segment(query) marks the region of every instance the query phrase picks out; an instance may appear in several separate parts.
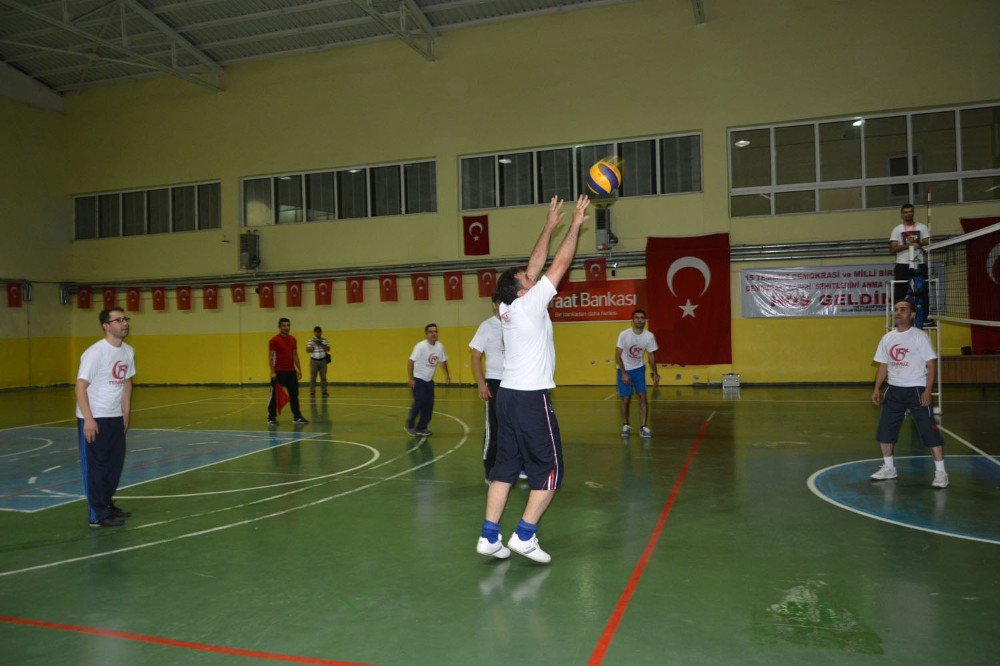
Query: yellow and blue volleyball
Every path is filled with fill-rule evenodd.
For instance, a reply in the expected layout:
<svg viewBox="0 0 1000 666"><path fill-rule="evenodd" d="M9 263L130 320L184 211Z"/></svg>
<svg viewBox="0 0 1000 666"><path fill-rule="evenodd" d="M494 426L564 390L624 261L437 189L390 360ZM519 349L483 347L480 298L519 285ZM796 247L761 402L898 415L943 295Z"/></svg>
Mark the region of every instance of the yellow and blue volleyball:
<svg viewBox="0 0 1000 666"><path fill-rule="evenodd" d="M616 194L622 182L621 170L616 162L611 158L604 158L590 167L586 181L587 189L597 197L608 197Z"/></svg>

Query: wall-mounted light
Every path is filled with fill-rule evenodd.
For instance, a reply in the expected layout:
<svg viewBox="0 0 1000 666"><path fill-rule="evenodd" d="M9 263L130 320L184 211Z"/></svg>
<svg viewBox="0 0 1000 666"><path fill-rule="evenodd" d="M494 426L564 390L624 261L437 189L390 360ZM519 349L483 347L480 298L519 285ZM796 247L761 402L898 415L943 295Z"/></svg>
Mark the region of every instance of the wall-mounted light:
<svg viewBox="0 0 1000 666"><path fill-rule="evenodd" d="M748 146L750 145L750 141L743 139L736 141L734 145L739 148L743 148Z"/></svg>
<svg viewBox="0 0 1000 666"><path fill-rule="evenodd" d="M852 124L852 126L856 127L860 127L864 125L865 122L864 119L856 119Z"/></svg>

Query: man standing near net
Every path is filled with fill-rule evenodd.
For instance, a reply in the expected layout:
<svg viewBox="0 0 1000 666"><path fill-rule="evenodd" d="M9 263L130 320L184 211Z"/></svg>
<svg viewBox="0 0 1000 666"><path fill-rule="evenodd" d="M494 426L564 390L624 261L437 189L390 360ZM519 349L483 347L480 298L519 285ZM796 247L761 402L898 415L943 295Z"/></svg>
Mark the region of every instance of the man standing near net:
<svg viewBox="0 0 1000 666"><path fill-rule="evenodd" d="M581 195L576 204L572 221L545 275L539 277L546 260L552 233L564 217L560 210L563 202L553 196L544 227L531 254L527 268L508 268L498 279L496 292L500 299L499 312L504 340L504 371L497 397L499 433L497 457L492 470L481 536L477 543L477 553L501 559L509 558L511 550L540 563L550 563L551 556L541 549L536 533L539 522L563 480L563 459L559 428L548 391L554 387L555 355L552 324L547 309L559 283L573 261L581 227L587 219L588 197ZM516 531L504 547L499 523L511 489L523 466L531 488L527 503Z"/></svg>
<svg viewBox="0 0 1000 666"><path fill-rule="evenodd" d="M926 224L916 222L914 218L914 206L910 202L902 205L900 211L902 222L894 228L890 236L890 248L896 255L894 274L893 302L896 303L906 298L912 285L911 281L915 278L922 287L915 296L920 302L924 316L928 316L928 289L927 278L928 274L924 249L930 242L930 231Z"/></svg>
<svg viewBox="0 0 1000 666"><path fill-rule="evenodd" d="M935 474L932 487L939 489L949 486L949 479L945 469L943 450L943 439L933 416L932 389L936 375L936 355L927 334L913 326L915 311L910 301L902 300L895 304L893 311L895 330L885 334L878 345L874 360L879 363L872 398L873 403L882 407L876 435L882 451L884 463L870 478L876 481L892 480L898 477L894 462L894 447L907 410L914 419L921 442L931 450L935 465ZM880 389L887 378L888 384L883 397Z"/></svg>
<svg viewBox="0 0 1000 666"><path fill-rule="evenodd" d="M658 349L655 337L650 331L646 331L647 317L645 310L637 309L632 313L632 327L621 332L617 340L615 352L617 371L617 384L618 394L621 399L621 407L623 422L621 436L628 437L631 433L631 427L629 423L629 412L631 397L634 392L639 398L641 424L640 435L647 439L652 437L652 432L647 425L648 407L644 369L644 354L647 355L654 386L658 386L659 379L654 354Z"/></svg>

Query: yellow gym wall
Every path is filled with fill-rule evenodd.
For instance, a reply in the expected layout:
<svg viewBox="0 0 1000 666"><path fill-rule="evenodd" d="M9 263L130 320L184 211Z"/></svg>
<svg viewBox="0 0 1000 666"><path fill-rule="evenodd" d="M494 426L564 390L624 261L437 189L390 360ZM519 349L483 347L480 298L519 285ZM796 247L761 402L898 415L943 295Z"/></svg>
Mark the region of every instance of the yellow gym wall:
<svg viewBox="0 0 1000 666"><path fill-rule="evenodd" d="M457 161L460 155L693 131L702 132L703 193L621 200L613 210L620 251L640 251L647 237L729 232L731 245L884 238L898 221L896 210L883 210L729 219L726 129L736 126L1000 100L999 58L1000 2L949 3L943 0L810 2L715 0L706 24L694 26L689 2L644 1L490 25L440 34L435 62L426 62L401 43L392 41L227 67L220 94L165 77L91 89L65 97L65 117L0 102L0 121L12 120L16 142L4 121L0 157L8 177L0 186L21 202L17 215L3 214L4 229L35 240L22 251L2 250L0 276L101 282L191 278L238 273L240 177L420 159L437 161L438 213L258 228L265 272L462 260ZM141 381L170 383L263 381L264 346L280 314L289 316L302 345L317 322L334 344L333 381L404 381L405 357L429 320L440 323L456 381L471 381L465 344L490 307L475 295L475 275L469 274L463 302L445 302L438 277L428 303L412 303L407 277L400 280L400 303L380 304L372 281L363 305L345 305L341 283L331 306L295 308L260 309L254 300L236 307L224 288L218 312L205 312L197 288L194 312L178 314L171 289L167 313L152 312L148 294L133 323ZM740 372L744 382L867 381L872 375L870 356L884 323L879 317L745 320L739 316L737 264L733 264L733 366L676 369L662 375L679 384L715 380L725 371ZM72 242L72 206L68 195L221 179L222 230ZM0 352L22 359L30 347L30 377L19 364L3 364L0 388L71 381L79 352L100 333L95 313L61 305L53 287L16 315L46 322L30 329L2 315ZM558 383L610 384L609 359L621 323L556 325ZM489 210L492 257L500 268L528 254L546 213L543 205ZM934 233L957 234L961 217L996 214L995 203L936 206ZM41 341L68 351L65 368L36 357ZM593 232L582 235L579 253L594 254ZM810 264L864 263L851 257ZM620 276L644 277L640 268L618 272Z"/></svg>

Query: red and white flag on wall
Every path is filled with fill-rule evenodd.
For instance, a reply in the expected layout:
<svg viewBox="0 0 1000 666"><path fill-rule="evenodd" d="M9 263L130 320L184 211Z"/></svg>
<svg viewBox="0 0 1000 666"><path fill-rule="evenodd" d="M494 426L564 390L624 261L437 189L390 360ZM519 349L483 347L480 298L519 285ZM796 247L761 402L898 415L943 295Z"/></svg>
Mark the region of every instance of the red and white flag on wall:
<svg viewBox="0 0 1000 666"><path fill-rule="evenodd" d="M166 291L165 287L153 287L151 291L153 307L153 310L158 311L164 311L166 308Z"/></svg>
<svg viewBox="0 0 1000 666"><path fill-rule="evenodd" d="M22 285L18 283L8 283L6 286L8 307L15 308L20 308L23 304Z"/></svg>
<svg viewBox="0 0 1000 666"><path fill-rule="evenodd" d="M355 276L347 279L347 295L346 300L348 304L362 303L364 299L364 276Z"/></svg>
<svg viewBox="0 0 1000 666"><path fill-rule="evenodd" d="M411 275L411 284L414 301L425 301L429 300L429 273L416 273Z"/></svg>
<svg viewBox="0 0 1000 666"><path fill-rule="evenodd" d="M231 296L233 303L242 303L246 302L246 287L245 283L238 283L230 285L231 291Z"/></svg>
<svg viewBox="0 0 1000 666"><path fill-rule="evenodd" d="M286 283L286 305L289 307L301 307L302 301L302 281L290 281Z"/></svg>
<svg viewBox="0 0 1000 666"><path fill-rule="evenodd" d="M219 289L218 285L203 285L203 308L213 310L218 309L219 293Z"/></svg>
<svg viewBox="0 0 1000 666"><path fill-rule="evenodd" d="M178 286L175 290L178 311L187 311L192 309L192 288L189 286Z"/></svg>
<svg viewBox="0 0 1000 666"><path fill-rule="evenodd" d="M606 272L607 269L606 260L603 256L598 258L590 259L585 260L584 264L586 275L586 282L591 283L603 283L607 281Z"/></svg>
<svg viewBox="0 0 1000 666"><path fill-rule="evenodd" d="M138 312L141 308L141 289L138 287L129 287L126 292L126 308L132 312Z"/></svg>
<svg viewBox="0 0 1000 666"><path fill-rule="evenodd" d="M397 275L379 275L380 291L380 300L383 302L393 302L398 301L398 296Z"/></svg>
<svg viewBox="0 0 1000 666"><path fill-rule="evenodd" d="M691 365L725 364L732 363L729 251L728 233L683 238L648 238L646 252L648 309L651 327L663 352L663 362Z"/></svg>
<svg viewBox="0 0 1000 666"><path fill-rule="evenodd" d="M479 297L492 297L496 286L496 278L495 269L490 269L477 270L477 277L478 293Z"/></svg>
<svg viewBox="0 0 1000 666"><path fill-rule="evenodd" d="M275 308L275 296L274 291L275 287L273 282L262 282L257 285L258 300L259 300L259 308Z"/></svg>
<svg viewBox="0 0 1000 666"><path fill-rule="evenodd" d="M462 271L450 271L444 273L443 277L444 281L445 295L445 300L449 301L454 300L462 300L464 296L463 289L463 279L464 275Z"/></svg>
<svg viewBox="0 0 1000 666"><path fill-rule="evenodd" d="M478 216L463 216L464 253L467 255L485 255L489 254L489 241L488 218L487 214Z"/></svg>
<svg viewBox="0 0 1000 666"><path fill-rule="evenodd" d="M333 280L332 279L320 279L315 281L315 305L332 305Z"/></svg>
<svg viewBox="0 0 1000 666"><path fill-rule="evenodd" d="M115 287L106 287L108 286L102 288L102 293L103 309L112 309L117 307L117 291Z"/></svg>
<svg viewBox="0 0 1000 666"><path fill-rule="evenodd" d="M970 319L986 321L1000 321L1000 244L997 233L990 233L968 241L966 250L968 271L966 277ZM1000 327L977 325L971 325L971 340L974 354L997 353L1000 349ZM964 233L976 231L1000 222L1000 217L962 219L961 223Z"/></svg>
<svg viewBox="0 0 1000 666"><path fill-rule="evenodd" d="M88 285L77 285L77 304L79 309L91 309L92 291L92 287Z"/></svg>

